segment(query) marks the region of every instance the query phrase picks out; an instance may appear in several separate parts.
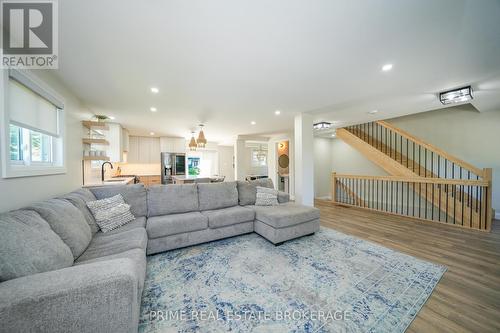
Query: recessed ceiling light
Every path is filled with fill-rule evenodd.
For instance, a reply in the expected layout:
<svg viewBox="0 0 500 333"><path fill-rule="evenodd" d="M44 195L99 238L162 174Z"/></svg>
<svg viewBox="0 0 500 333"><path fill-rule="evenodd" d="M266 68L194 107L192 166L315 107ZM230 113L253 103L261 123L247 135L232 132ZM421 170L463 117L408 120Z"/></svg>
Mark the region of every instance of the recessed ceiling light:
<svg viewBox="0 0 500 333"><path fill-rule="evenodd" d="M280 115L281 113L281 111L280 110L276 110L275 113L275 115Z"/></svg>
<svg viewBox="0 0 500 333"><path fill-rule="evenodd" d="M251 121L251 125L256 125L256 122L255 121Z"/></svg>
<svg viewBox="0 0 500 333"><path fill-rule="evenodd" d="M335 133L331 135L331 137L335 137L337 135Z"/></svg>
<svg viewBox="0 0 500 333"><path fill-rule="evenodd" d="M155 107L151 107L150 110L152 112L157 112L157 108Z"/></svg>
<svg viewBox="0 0 500 333"><path fill-rule="evenodd" d="M378 113L378 110L374 110L367 112L370 114L374 114Z"/></svg>
<svg viewBox="0 0 500 333"><path fill-rule="evenodd" d="M115 120L115 118L116 117L112 116L107 117L111 120Z"/></svg>
<svg viewBox="0 0 500 333"><path fill-rule="evenodd" d="M156 134L154 132L150 132L150 135L153 136Z"/></svg>
<svg viewBox="0 0 500 333"><path fill-rule="evenodd" d="M393 65L391 64L386 64L382 66L382 71L386 71L384 72L390 71L393 67Z"/></svg>
<svg viewBox="0 0 500 333"><path fill-rule="evenodd" d="M159 89L156 87L151 87L151 92L155 94L159 93Z"/></svg>

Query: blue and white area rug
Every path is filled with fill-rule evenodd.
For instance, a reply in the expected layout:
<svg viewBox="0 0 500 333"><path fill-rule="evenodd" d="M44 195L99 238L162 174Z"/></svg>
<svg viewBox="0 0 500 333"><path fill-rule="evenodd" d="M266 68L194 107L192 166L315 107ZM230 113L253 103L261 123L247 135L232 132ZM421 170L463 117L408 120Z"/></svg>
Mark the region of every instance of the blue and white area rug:
<svg viewBox="0 0 500 333"><path fill-rule="evenodd" d="M446 270L444 266L434 264L322 227L315 235L293 240L276 247L257 234L250 234L164 253L148 257L147 274L142 302L139 332L387 332L404 332L425 302Z"/></svg>

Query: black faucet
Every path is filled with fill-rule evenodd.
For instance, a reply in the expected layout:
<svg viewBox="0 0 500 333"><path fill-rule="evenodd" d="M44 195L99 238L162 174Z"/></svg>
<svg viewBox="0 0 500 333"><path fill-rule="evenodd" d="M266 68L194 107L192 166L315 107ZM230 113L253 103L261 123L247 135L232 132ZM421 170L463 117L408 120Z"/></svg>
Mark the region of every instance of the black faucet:
<svg viewBox="0 0 500 333"><path fill-rule="evenodd" d="M105 175L104 167L107 163L108 164L112 167L110 168L113 169L113 166L111 162L104 162L101 167L101 180L104 181L104 173Z"/></svg>

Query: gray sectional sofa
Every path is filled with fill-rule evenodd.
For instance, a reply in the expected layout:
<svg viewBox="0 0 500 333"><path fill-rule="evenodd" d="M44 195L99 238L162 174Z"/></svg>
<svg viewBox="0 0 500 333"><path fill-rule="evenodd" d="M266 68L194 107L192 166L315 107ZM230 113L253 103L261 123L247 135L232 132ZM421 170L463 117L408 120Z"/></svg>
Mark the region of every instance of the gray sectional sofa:
<svg viewBox="0 0 500 333"><path fill-rule="evenodd" d="M255 206L256 185L272 187L272 182L268 179L252 182L233 182L206 184L154 186L146 190L141 184L135 185L99 187L87 189L83 188L57 198L37 203L23 209L0 214L0 332L137 332L139 314L146 269L146 255L247 233L256 232L275 244L291 239L313 233L319 229L319 209L289 203L288 195L280 193L278 197L280 205L267 207ZM136 219L120 228L106 233L101 233L85 202L114 196L119 193L124 197Z"/></svg>

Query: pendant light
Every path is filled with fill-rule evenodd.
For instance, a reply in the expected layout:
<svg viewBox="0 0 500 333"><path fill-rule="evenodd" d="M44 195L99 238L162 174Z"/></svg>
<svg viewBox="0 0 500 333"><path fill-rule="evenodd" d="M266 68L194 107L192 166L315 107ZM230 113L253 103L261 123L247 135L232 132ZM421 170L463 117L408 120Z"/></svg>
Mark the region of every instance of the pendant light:
<svg viewBox="0 0 500 333"><path fill-rule="evenodd" d="M266 154L262 148L262 145L259 145L259 150L257 152L256 156L259 161L262 162L265 160L266 156Z"/></svg>
<svg viewBox="0 0 500 333"><path fill-rule="evenodd" d="M195 151L197 147L197 144L194 136L195 132L192 132L192 136L190 140L189 145L188 145L191 151Z"/></svg>
<svg viewBox="0 0 500 333"><path fill-rule="evenodd" d="M205 148L207 141L204 134L203 129L204 124L200 124L199 127L200 127L200 131L198 136L197 143L198 147L203 148Z"/></svg>

